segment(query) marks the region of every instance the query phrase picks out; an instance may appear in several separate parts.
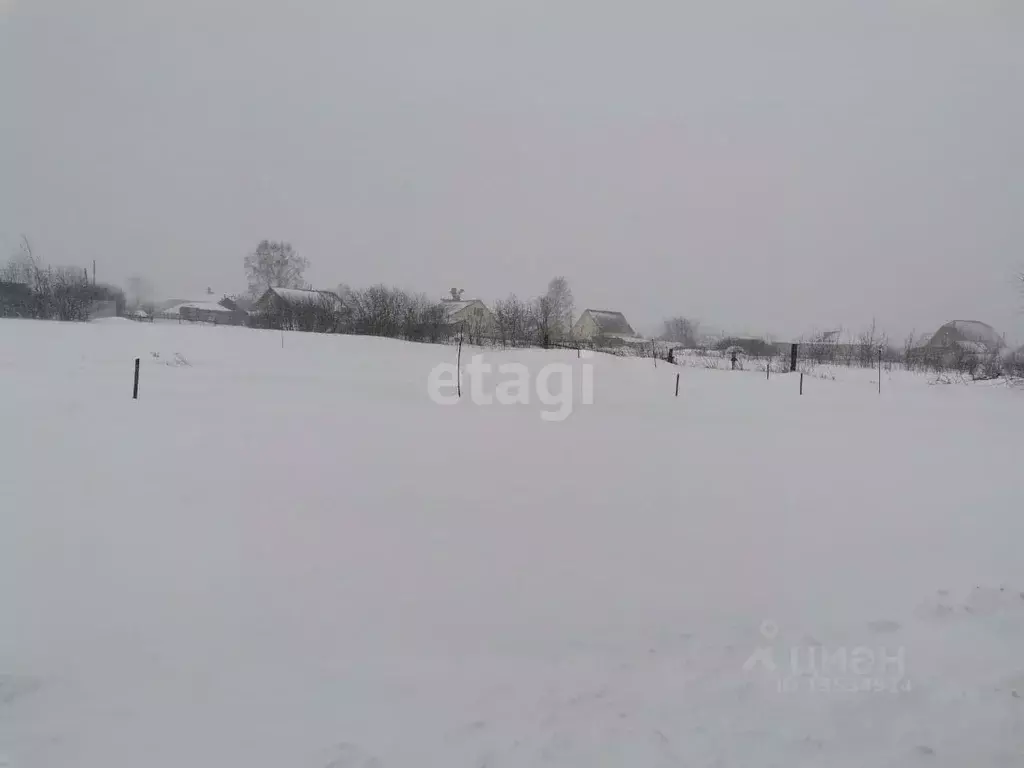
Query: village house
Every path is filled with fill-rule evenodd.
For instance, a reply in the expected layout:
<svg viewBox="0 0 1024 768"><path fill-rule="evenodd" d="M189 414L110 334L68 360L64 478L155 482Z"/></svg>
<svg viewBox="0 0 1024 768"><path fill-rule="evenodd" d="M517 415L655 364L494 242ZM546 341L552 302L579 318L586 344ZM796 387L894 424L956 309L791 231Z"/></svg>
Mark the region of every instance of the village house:
<svg viewBox="0 0 1024 768"><path fill-rule="evenodd" d="M205 290L193 293L191 298L181 298L169 299L158 304L154 308L153 316L164 319L170 319L189 322L198 322L222 325L247 325L248 313L237 305L224 293L215 291L208 286Z"/></svg>
<svg viewBox="0 0 1024 768"><path fill-rule="evenodd" d="M343 305L339 296L335 292L324 290L301 289L270 287L256 301L252 307L254 313L266 312L276 308L279 309L290 308L294 309L311 306L325 305L330 308L340 311Z"/></svg>
<svg viewBox="0 0 1024 768"><path fill-rule="evenodd" d="M930 349L949 349L956 348L976 354L989 354L997 352L1006 346L1005 340L993 327L983 322L970 320L953 320L940 327L924 346Z"/></svg>
<svg viewBox="0 0 1024 768"><path fill-rule="evenodd" d="M258 327L318 332L337 332L342 330L346 309L340 297L332 291L271 287L266 290L255 303L250 313L251 322Z"/></svg>
<svg viewBox="0 0 1024 768"><path fill-rule="evenodd" d="M186 302L170 308L162 314L171 317L177 316L181 321L209 323L219 325L245 325L248 318L247 313L236 309L232 309L216 302Z"/></svg>
<svg viewBox="0 0 1024 768"><path fill-rule="evenodd" d="M488 337L493 334L495 327L495 318L492 311L479 299L462 299L463 290L452 288L448 298L443 298L441 304L445 312L445 322L454 329L461 329L472 339Z"/></svg>
<svg viewBox="0 0 1024 768"><path fill-rule="evenodd" d="M967 320L954 320L943 325L931 336L927 342L911 351L910 360L930 365L947 367L968 368L1000 355L1005 351L1006 343L1003 337L991 326L981 321Z"/></svg>
<svg viewBox="0 0 1024 768"><path fill-rule="evenodd" d="M590 341L598 338L621 341L628 341L636 339L637 335L622 313L614 311L586 309L580 316L572 327L570 334L573 338Z"/></svg>

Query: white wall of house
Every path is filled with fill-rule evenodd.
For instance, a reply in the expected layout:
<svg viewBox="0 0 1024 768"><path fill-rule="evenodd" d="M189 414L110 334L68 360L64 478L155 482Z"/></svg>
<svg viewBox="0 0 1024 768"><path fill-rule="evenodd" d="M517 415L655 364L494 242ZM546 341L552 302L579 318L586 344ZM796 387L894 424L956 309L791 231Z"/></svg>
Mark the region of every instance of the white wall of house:
<svg viewBox="0 0 1024 768"><path fill-rule="evenodd" d="M449 315L449 322L452 324L459 324L464 322L468 325L473 325L476 327L492 327L494 324L494 316L490 309L480 300L475 300Z"/></svg>
<svg viewBox="0 0 1024 768"><path fill-rule="evenodd" d="M571 335L576 338L590 340L599 334L599 327L589 312L585 311L578 319L571 330Z"/></svg>

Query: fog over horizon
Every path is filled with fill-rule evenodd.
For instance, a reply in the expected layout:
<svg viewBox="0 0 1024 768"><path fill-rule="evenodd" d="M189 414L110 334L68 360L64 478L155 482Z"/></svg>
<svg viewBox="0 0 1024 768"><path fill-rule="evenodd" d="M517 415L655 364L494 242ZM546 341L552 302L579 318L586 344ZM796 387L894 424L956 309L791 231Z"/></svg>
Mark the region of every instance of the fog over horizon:
<svg viewBox="0 0 1024 768"><path fill-rule="evenodd" d="M684 315L716 329L788 338L841 326L854 332L875 323L897 343L911 330L927 334L952 318L984 320L1017 344L1024 342L1024 298L1015 279L1024 267L1024 6L1012 0L755 0L610 2L313 0L297 5L248 0L0 0L0 261L15 253L23 233L46 264L97 267L99 280L122 285L132 276L144 277L168 298L204 290L244 292L243 258L263 239L289 241L311 264L305 278L316 288L389 284L439 297L454 285L489 303L513 292L524 298L540 295L555 274L568 277L579 313L586 308L621 310L637 330L651 332L665 316Z"/></svg>

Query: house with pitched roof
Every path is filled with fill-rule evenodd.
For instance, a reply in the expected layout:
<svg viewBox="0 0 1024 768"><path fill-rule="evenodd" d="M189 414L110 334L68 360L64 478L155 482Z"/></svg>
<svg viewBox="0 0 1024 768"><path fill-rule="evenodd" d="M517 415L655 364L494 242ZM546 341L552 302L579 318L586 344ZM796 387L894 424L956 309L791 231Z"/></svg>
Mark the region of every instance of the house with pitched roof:
<svg viewBox="0 0 1024 768"><path fill-rule="evenodd" d="M299 289L273 287L267 289L254 304L250 314L253 324L258 327L318 332L339 332L344 325L346 309L340 297L332 291Z"/></svg>
<svg viewBox="0 0 1024 768"><path fill-rule="evenodd" d="M312 306L319 306L324 305L332 309L341 310L342 302L339 296L332 291L322 290L300 289L273 287L267 289L254 304L252 310L254 312L265 312L274 308L281 309L289 308L296 309Z"/></svg>
<svg viewBox="0 0 1024 768"><path fill-rule="evenodd" d="M592 340L597 338L616 339L622 341L637 339L637 334L621 312L605 310L586 309L573 325L570 334L574 338L585 340Z"/></svg>
<svg viewBox="0 0 1024 768"><path fill-rule="evenodd" d="M997 352L1006 346L1005 340L993 327L983 322L972 320L954 320L945 324L938 329L925 346L931 349L949 349L956 348L975 354L988 354Z"/></svg>
<svg viewBox="0 0 1024 768"><path fill-rule="evenodd" d="M1004 356L1007 352L1005 339L993 328L984 322L972 320L954 320L943 325L932 335L926 343L911 350L908 357L912 361L930 366L970 370L981 364Z"/></svg>
<svg viewBox="0 0 1024 768"><path fill-rule="evenodd" d="M443 298L441 302L446 323L455 330L463 329L471 339L487 337L493 333L495 326L495 318L492 311L479 299L462 299L463 290L452 288L450 298Z"/></svg>

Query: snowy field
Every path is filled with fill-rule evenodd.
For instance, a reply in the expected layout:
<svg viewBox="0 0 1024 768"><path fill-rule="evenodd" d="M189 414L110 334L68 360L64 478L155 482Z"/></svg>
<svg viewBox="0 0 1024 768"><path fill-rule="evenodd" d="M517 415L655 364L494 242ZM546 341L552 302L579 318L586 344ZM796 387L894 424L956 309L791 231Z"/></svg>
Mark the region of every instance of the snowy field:
<svg viewBox="0 0 1024 768"><path fill-rule="evenodd" d="M834 380L807 377L802 398L794 376L653 366L653 361L535 350L486 353L490 361L572 365L578 386L584 364L593 365L594 400L560 423L540 419L544 405L435 405L427 394L427 376L438 362L454 362L455 348L357 337L284 334L243 329L107 321L73 324L0 320L0 765L4 768L332 768L570 766L1024 766L1024 392L1000 385L930 385L928 376L884 374L879 396L875 371L838 371ZM131 400L133 358L142 358L140 400Z"/></svg>

